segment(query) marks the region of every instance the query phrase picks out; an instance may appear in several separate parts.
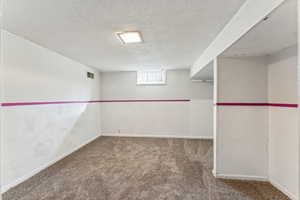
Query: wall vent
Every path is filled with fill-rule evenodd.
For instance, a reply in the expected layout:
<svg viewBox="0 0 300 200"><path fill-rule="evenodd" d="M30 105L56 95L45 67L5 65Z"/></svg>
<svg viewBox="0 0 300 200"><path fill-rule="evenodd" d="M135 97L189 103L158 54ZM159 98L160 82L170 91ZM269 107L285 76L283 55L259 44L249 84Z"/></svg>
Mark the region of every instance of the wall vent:
<svg viewBox="0 0 300 200"><path fill-rule="evenodd" d="M87 73L87 77L91 79L94 79L94 73L88 72Z"/></svg>

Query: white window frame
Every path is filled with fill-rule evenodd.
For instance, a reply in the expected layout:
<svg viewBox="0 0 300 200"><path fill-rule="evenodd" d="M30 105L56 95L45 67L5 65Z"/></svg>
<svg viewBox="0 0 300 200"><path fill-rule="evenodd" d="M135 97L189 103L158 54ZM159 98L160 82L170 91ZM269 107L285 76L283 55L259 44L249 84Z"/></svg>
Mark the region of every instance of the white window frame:
<svg viewBox="0 0 300 200"><path fill-rule="evenodd" d="M137 85L165 85L166 83L166 70L160 69L158 70L141 70L137 71ZM152 72L160 72L162 77L162 80L160 81L149 81L143 80L143 77L144 73L150 73Z"/></svg>

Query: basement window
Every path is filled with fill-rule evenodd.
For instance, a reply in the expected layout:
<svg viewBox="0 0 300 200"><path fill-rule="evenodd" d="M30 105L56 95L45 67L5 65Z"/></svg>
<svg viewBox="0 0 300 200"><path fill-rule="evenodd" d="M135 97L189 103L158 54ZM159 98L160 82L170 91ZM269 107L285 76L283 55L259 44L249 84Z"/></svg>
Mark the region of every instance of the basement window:
<svg viewBox="0 0 300 200"><path fill-rule="evenodd" d="M137 85L155 85L166 84L166 70L141 70L137 72Z"/></svg>

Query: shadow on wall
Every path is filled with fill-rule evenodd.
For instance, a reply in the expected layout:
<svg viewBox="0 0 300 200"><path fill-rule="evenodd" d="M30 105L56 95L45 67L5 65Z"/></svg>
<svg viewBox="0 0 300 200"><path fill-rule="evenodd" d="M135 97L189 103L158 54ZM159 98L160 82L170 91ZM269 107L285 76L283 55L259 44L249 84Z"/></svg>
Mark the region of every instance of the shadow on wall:
<svg viewBox="0 0 300 200"><path fill-rule="evenodd" d="M4 122L4 156L3 170L5 175L3 179L4 191L14 186L30 177L45 168L76 150L83 145L94 139L100 135L99 118L98 113L100 104L61 104L59 105L45 105L37 106L9 107L5 108L4 113L5 117Z"/></svg>
<svg viewBox="0 0 300 200"><path fill-rule="evenodd" d="M60 144L55 156L60 156L65 154L65 152L69 152L75 150L73 149L77 149L79 145L84 144L86 143L81 141L90 141L96 137L100 135L100 121L99 117L98 112L100 109L100 104L94 103L96 104L84 104L84 109L79 118L77 118L74 124L69 128L71 128L67 133Z"/></svg>

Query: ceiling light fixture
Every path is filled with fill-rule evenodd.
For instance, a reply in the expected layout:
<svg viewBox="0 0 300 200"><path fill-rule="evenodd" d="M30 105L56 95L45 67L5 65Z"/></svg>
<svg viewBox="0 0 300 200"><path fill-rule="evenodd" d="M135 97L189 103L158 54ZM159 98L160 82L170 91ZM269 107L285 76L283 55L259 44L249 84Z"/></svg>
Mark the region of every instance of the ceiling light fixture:
<svg viewBox="0 0 300 200"><path fill-rule="evenodd" d="M128 31L124 32L117 32L116 34L120 41L124 44L141 43L143 42L142 36L140 32L138 31Z"/></svg>

